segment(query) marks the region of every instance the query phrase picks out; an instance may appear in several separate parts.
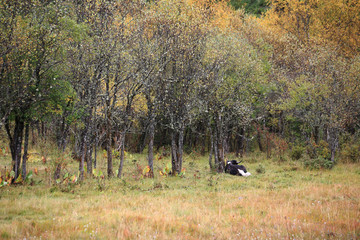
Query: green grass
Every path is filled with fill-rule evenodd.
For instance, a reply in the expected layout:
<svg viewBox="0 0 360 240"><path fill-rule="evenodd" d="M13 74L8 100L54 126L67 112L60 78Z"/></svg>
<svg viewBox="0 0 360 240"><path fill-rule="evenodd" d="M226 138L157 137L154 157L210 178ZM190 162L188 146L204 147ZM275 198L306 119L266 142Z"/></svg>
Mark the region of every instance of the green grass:
<svg viewBox="0 0 360 240"><path fill-rule="evenodd" d="M350 239L358 239L360 235L360 166L353 164L338 164L331 170L310 171L303 168L300 162L281 162L265 160L265 156L256 154L245 157L243 163L253 175L247 178L209 172L207 157L194 154L186 156L184 164L186 171L185 177L162 177L157 170L153 179L140 177L137 168L146 166L145 155L132 154L127 156L123 179L105 179L102 184L104 188L100 192L98 181L89 176L81 183L73 185L55 185L44 169L52 169L50 156L46 164L34 159L29 163L28 170L38 169L39 174L34 176L34 180L43 182L32 186L26 185L14 185L0 188L0 239L33 239L37 238L50 239L193 239ZM0 170L9 169L10 159L9 154L0 156ZM171 159L167 158L155 162L155 170L164 167ZM69 161L66 168L69 172L77 173L77 163ZM100 157L99 168L106 172L105 158ZM257 173L260 164L264 167L265 172ZM118 168L118 162L114 162L114 169Z"/></svg>

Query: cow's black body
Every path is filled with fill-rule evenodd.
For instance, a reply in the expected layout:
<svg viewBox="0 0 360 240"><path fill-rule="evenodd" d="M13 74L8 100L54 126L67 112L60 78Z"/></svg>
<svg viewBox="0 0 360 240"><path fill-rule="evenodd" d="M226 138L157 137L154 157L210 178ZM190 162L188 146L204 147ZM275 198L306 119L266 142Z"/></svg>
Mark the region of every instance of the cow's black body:
<svg viewBox="0 0 360 240"><path fill-rule="evenodd" d="M231 175L244 176L249 176L250 174L243 165L238 165L239 163L235 160L230 160L232 161L228 161L225 168L225 172L231 174Z"/></svg>

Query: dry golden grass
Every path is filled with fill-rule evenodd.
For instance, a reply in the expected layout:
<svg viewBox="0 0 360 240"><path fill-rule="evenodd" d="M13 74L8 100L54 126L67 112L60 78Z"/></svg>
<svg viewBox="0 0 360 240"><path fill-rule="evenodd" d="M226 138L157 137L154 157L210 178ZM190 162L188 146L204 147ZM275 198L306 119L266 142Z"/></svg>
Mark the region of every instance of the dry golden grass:
<svg viewBox="0 0 360 240"><path fill-rule="evenodd" d="M90 239L267 239L360 239L360 165L339 164L332 170L309 171L304 169L298 164L290 162L281 163L266 161L261 162L267 172L258 175L255 170L262 158L253 159L249 158L245 159L245 164L253 175L245 178L221 174L217 175L209 172L206 157L188 156L185 162L186 172L185 178L173 177L164 178L156 174L154 179L138 178L135 171L136 167L132 162L128 162L123 180L115 179L105 180L105 191L99 191L96 179L87 178L82 184L68 187L48 185L48 180L34 186L13 186L0 188L0 239ZM135 155L138 164L145 166L145 156ZM157 166L164 166L170 159L155 162ZM41 162L28 166L44 169ZM45 179L45 173L43 169L37 177ZM70 164L68 168L76 170L76 164ZM6 162L0 159L0 170Z"/></svg>

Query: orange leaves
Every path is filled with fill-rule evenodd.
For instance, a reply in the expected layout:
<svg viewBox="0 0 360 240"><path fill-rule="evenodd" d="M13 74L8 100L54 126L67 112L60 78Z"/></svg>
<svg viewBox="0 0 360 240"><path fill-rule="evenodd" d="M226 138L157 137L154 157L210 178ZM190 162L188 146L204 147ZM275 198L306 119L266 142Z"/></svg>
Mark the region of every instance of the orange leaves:
<svg viewBox="0 0 360 240"><path fill-rule="evenodd" d="M233 16L234 11L232 10L227 1L218 1L211 6L211 9L214 15L212 22L214 25L222 30L226 30L230 25L232 20L234 19Z"/></svg>
<svg viewBox="0 0 360 240"><path fill-rule="evenodd" d="M153 176L151 169L149 166L147 166L143 169L142 174L144 177L149 177Z"/></svg>
<svg viewBox="0 0 360 240"><path fill-rule="evenodd" d="M360 16L359 18L360 5L359 1L316 0L300 1L285 0L283 1L272 1L272 7L261 21L266 26L265 31L272 31L280 37L285 34L290 33L303 43L307 43L310 39L322 44L330 44L341 49L343 53L349 56L357 53L357 50L360 46L360 42L358 37L360 32Z"/></svg>
<svg viewBox="0 0 360 240"><path fill-rule="evenodd" d="M138 164L136 164L136 170L133 174L133 178L136 180L138 180L144 178L152 178L154 175L149 165L144 167Z"/></svg>
<svg viewBox="0 0 360 240"><path fill-rule="evenodd" d="M147 15L147 20L153 24L157 24L163 21L171 22L172 25L183 24L196 26L202 29L218 29L222 31L226 31L233 27L240 27L242 20L241 16L244 12L240 11L235 12L230 6L228 2L224 0L216 1L203 0L171 1L165 0L167 1L159 1L156 5L152 5L151 10ZM153 14L154 19L151 20Z"/></svg>

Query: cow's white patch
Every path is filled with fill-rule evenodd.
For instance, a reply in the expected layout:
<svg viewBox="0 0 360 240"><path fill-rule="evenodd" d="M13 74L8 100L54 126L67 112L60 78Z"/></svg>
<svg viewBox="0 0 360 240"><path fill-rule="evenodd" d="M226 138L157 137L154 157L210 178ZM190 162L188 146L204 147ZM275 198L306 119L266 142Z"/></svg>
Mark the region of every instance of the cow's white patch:
<svg viewBox="0 0 360 240"><path fill-rule="evenodd" d="M242 170L238 169L239 172L241 176L243 176L247 177L251 175L251 173L249 172L246 173Z"/></svg>
<svg viewBox="0 0 360 240"><path fill-rule="evenodd" d="M245 176L247 174L242 170L238 169L239 172L241 176Z"/></svg>
<svg viewBox="0 0 360 240"><path fill-rule="evenodd" d="M243 174L243 176L247 177L251 175L250 171L249 173L248 171L247 174L246 172L244 176Z"/></svg>

